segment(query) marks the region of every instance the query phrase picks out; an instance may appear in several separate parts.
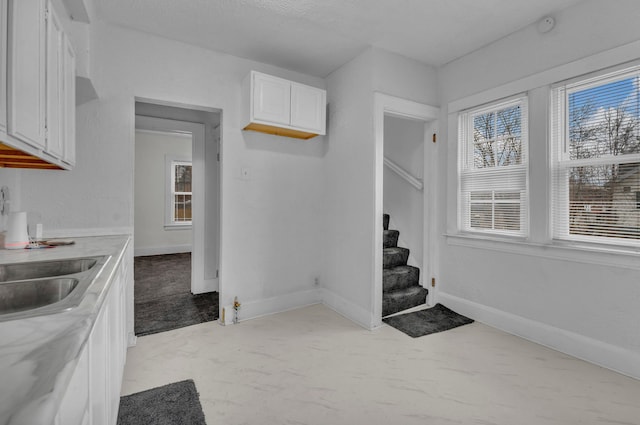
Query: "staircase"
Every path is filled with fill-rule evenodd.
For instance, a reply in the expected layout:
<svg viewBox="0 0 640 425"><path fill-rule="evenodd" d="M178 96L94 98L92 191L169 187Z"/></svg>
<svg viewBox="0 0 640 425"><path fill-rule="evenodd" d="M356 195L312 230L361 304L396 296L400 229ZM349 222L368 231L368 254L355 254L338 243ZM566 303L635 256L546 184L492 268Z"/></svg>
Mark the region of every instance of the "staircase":
<svg viewBox="0 0 640 425"><path fill-rule="evenodd" d="M420 269L406 264L409 256L409 249L397 246L399 231L388 229L390 216L384 213L383 218L383 295L382 317L386 316L411 308L425 304L428 290L419 285L419 277Z"/></svg>

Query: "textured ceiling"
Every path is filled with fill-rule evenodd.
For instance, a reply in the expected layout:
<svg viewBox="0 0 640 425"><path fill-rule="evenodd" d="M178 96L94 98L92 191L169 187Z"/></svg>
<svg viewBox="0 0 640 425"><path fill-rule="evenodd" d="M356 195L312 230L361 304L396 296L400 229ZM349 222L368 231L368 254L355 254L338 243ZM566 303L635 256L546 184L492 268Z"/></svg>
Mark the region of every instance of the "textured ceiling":
<svg viewBox="0 0 640 425"><path fill-rule="evenodd" d="M575 4L582 0L95 0L99 17L111 23L218 51L317 76L324 77L370 46L379 47L436 66L442 65L537 21L542 17Z"/></svg>

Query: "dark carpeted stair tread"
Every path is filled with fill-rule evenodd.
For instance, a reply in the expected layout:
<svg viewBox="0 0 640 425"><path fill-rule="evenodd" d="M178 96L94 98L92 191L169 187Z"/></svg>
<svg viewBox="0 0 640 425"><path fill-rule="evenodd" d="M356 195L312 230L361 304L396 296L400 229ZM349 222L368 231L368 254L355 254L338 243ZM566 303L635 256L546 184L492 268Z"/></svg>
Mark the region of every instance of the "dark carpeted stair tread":
<svg viewBox="0 0 640 425"><path fill-rule="evenodd" d="M398 266L406 265L409 255L409 249L401 247L392 247L388 248L383 248L383 268L386 269Z"/></svg>
<svg viewBox="0 0 640 425"><path fill-rule="evenodd" d="M399 236L399 231L397 230L384 230L383 233L383 246L384 248L395 247L398 245L397 244Z"/></svg>
<svg viewBox="0 0 640 425"><path fill-rule="evenodd" d="M406 288L417 285L419 281L420 269L416 267L405 265L407 266L399 266L383 270L383 291L386 292Z"/></svg>
<svg viewBox="0 0 640 425"><path fill-rule="evenodd" d="M428 290L418 285L411 287L387 292L383 293L383 298L382 315L385 316L399 312L408 309L419 306L426 303L426 297L428 294Z"/></svg>
<svg viewBox="0 0 640 425"><path fill-rule="evenodd" d="M383 214L383 228L384 230L388 230L389 222L390 218L389 214Z"/></svg>

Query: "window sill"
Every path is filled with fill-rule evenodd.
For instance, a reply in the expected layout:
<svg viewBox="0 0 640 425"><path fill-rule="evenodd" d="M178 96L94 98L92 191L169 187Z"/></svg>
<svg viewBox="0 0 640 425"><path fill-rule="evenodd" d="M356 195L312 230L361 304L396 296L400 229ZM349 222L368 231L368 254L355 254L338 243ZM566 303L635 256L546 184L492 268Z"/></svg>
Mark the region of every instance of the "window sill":
<svg viewBox="0 0 640 425"><path fill-rule="evenodd" d="M459 234L445 234L448 245L476 248L544 258L557 260L578 262L640 270L640 249L633 247L623 247L598 244L554 240L547 243L537 243L519 238L500 237L461 233Z"/></svg>
<svg viewBox="0 0 640 425"><path fill-rule="evenodd" d="M191 230L193 225L189 224L165 224L164 226L164 230L170 230L168 231L175 230Z"/></svg>

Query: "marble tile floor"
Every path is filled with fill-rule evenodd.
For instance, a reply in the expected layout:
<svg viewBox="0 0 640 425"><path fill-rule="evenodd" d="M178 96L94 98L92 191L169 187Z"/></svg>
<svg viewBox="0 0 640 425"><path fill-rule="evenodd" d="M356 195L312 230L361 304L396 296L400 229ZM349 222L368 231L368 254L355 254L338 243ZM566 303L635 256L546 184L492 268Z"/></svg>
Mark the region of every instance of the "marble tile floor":
<svg viewBox="0 0 640 425"><path fill-rule="evenodd" d="M640 424L640 381L619 374L505 333L477 322L445 332L414 339L386 325L374 331L366 331L321 304L226 326L211 322L138 338L137 346L129 349L122 391L124 395L187 379L195 381L208 424L242 425L309 424L389 425L502 424L506 425L585 424Z"/></svg>

